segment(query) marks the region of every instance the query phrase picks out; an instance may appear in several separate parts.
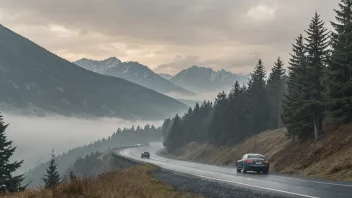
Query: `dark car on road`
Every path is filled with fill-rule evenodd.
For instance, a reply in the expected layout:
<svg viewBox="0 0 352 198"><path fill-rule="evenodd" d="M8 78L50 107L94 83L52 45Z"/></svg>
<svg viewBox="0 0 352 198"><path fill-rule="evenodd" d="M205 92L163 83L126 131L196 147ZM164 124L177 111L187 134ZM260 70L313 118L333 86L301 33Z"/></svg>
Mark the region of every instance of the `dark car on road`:
<svg viewBox="0 0 352 198"><path fill-rule="evenodd" d="M144 152L141 154L141 158L148 158L149 160L150 156L150 153L148 152Z"/></svg>
<svg viewBox="0 0 352 198"><path fill-rule="evenodd" d="M248 171L254 171L258 173L262 172L265 174L267 174L269 170L270 165L268 160L263 156L265 155L257 154L245 154L242 158L236 162L237 170L237 172L241 172L245 173Z"/></svg>

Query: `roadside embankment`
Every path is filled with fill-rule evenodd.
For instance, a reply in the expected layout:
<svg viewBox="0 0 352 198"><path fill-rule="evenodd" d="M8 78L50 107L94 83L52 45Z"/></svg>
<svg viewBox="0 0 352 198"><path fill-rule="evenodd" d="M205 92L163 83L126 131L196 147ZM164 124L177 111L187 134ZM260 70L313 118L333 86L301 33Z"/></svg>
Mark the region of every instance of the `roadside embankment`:
<svg viewBox="0 0 352 198"><path fill-rule="evenodd" d="M281 129L270 131L266 131L251 137L232 147L216 147L212 145L204 144L200 144L196 142L191 143L180 149L174 153L174 157L183 160L187 160L218 165L235 166L236 161L242 157L246 153L260 153L265 155L269 160L271 164L271 170L283 173L294 174L319 178L346 181L352 181L352 124L335 129L326 129L324 134L317 140L309 139L299 143L294 143L286 137L286 129Z"/></svg>

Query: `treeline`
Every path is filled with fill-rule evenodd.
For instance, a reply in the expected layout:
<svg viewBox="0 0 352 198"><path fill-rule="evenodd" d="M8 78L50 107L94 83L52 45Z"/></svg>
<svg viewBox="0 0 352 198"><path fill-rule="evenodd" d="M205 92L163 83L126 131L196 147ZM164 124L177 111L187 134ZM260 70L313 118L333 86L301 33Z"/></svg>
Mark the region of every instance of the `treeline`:
<svg viewBox="0 0 352 198"><path fill-rule="evenodd" d="M229 93L222 92L217 95L214 103L204 102L201 106L197 104L194 108L190 108L186 114L181 117L177 115L171 119L166 119L162 128L164 143L168 150L173 151L190 142L197 141L221 146L232 145L248 137L269 129L274 129L286 126L289 136L294 141L310 137L318 138L323 132L323 120L330 124L339 125L351 122L352 118L352 20L352 0L341 0L339 10L335 10L337 23L330 22L336 31L330 32L325 28L325 24L320 18L319 14L315 13L306 32L306 36L300 35L294 44L288 64L288 72L285 71L284 64L279 57L267 78L262 60L259 60L252 73L248 84L240 86L237 81Z"/></svg>
<svg viewBox="0 0 352 198"><path fill-rule="evenodd" d="M57 171L61 176L66 175L67 169L73 165L77 159L82 158L84 159L87 155L98 152L104 152L114 148L128 146L138 144L142 144L155 141L161 141L161 127L156 127L153 125L147 125L143 126L133 126L130 128L120 128L115 131L111 136L98 140L87 145L82 146L71 149L69 151L57 156L54 158L57 164ZM40 164L28 172L25 176L24 182L31 182L30 186L35 186L42 185L43 183L41 178L49 164L48 162Z"/></svg>
<svg viewBox="0 0 352 198"><path fill-rule="evenodd" d="M103 172L108 170L109 165L104 159L103 161L104 156L106 158L103 153L97 151L85 156L86 157L79 157L73 164L73 165L68 168L66 172L64 177L67 178L72 174L79 177L92 177L97 175Z"/></svg>
<svg viewBox="0 0 352 198"><path fill-rule="evenodd" d="M65 183L66 184L71 182L78 177L92 177L102 173L105 171L104 167L108 167L108 163L101 159L102 153L98 152L92 153L84 158L78 158L71 167L67 169L66 173L61 176L58 171L58 167L55 160L55 155L53 149L51 156L48 167L44 176L42 179L46 188L54 188L61 183ZM105 169L108 170L110 169Z"/></svg>
<svg viewBox="0 0 352 198"><path fill-rule="evenodd" d="M166 119L162 127L162 132L165 138L164 143L168 150L172 151L190 142L196 141L209 143L220 146L231 145L237 143L247 137L258 133L267 129L273 129L282 126L282 121L280 116L282 109L280 105L285 88L285 73L284 64L279 57L273 67L268 79L266 80L266 74L262 60L259 60L255 68L248 85L239 85L238 81L234 85L229 94L222 92L217 95L214 103L205 100L201 105L196 104L193 108L189 108L188 112L182 117L178 115L171 119Z"/></svg>

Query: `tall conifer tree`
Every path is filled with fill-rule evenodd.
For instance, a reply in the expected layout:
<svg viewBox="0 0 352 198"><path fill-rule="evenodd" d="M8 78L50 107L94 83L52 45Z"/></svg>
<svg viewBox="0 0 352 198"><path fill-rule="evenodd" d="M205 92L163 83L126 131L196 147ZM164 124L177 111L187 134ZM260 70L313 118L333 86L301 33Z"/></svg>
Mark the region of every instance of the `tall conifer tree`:
<svg viewBox="0 0 352 198"><path fill-rule="evenodd" d="M52 188L56 186L60 183L60 177L58 172L57 171L57 166L55 161L55 157L54 150L52 150L51 156L51 160L49 162L49 166L46 170L46 173L44 178L43 179L44 183L45 181L45 187L48 188Z"/></svg>
<svg viewBox="0 0 352 198"><path fill-rule="evenodd" d="M251 115L253 118L253 122L255 123L253 127L253 134L258 133L263 131L267 129L268 125L268 115L269 111L267 97L265 77L266 77L266 72L263 64L261 59L260 58L257 64L254 69L254 73L251 73L251 77L250 81L248 85L248 93L251 100Z"/></svg>
<svg viewBox="0 0 352 198"><path fill-rule="evenodd" d="M307 80L306 84L308 89L310 90L309 95L309 101L306 102L307 106L312 112L313 117L311 119L314 125L314 135L316 139L322 132L322 124L324 108L324 103L325 103L323 94L325 89L323 82L323 79L325 74L328 58L329 33L325 27L324 28L325 23L320 19L320 15L316 12L307 31L308 36L305 40L307 41L305 46L307 51Z"/></svg>
<svg viewBox="0 0 352 198"><path fill-rule="evenodd" d="M165 140L164 139L164 144L167 149L167 150L171 152L180 147L183 136L182 138L180 134L178 134L182 131L183 125L181 124L183 124L181 119L177 113L175 117L173 120L173 122L169 132Z"/></svg>
<svg viewBox="0 0 352 198"><path fill-rule="evenodd" d="M16 149L17 148L12 146L12 141L8 141L6 135L5 136L5 131L9 125L8 124L4 124L2 115L0 113L0 168L0 185L4 185L6 186L6 190L10 192L15 192L22 188L20 183L24 180L23 175L13 176L12 173L16 171L16 170L22 166L23 160L21 161L16 161L12 163L11 164L10 159L13 155Z"/></svg>
<svg viewBox="0 0 352 198"><path fill-rule="evenodd" d="M327 93L328 97L329 112L332 117L339 124L344 124L352 121L352 74L352 4L352 0L342 0L339 4L339 9L335 9L336 15L336 22L330 22L335 30L332 34L331 39L332 37L332 49L331 60L329 65L327 75L328 81L328 89Z"/></svg>
<svg viewBox="0 0 352 198"><path fill-rule="evenodd" d="M308 97L307 93L309 92L306 85L305 86L307 76L306 61L306 50L304 46L304 39L302 35L301 35L296 39L296 43L292 45L293 51L289 60L289 72L288 89L288 93L284 95L282 119L288 131L288 135L295 141L297 137L301 137L308 133L312 130L312 125L309 120L310 116L309 112L304 108L304 101L306 101Z"/></svg>
<svg viewBox="0 0 352 198"><path fill-rule="evenodd" d="M279 56L276 62L275 62L271 72L267 83L268 95L268 99L270 111L270 117L269 124L271 129L281 128L282 124L281 117L282 107L282 103L284 88L284 80L283 78L285 74L284 64L280 58Z"/></svg>

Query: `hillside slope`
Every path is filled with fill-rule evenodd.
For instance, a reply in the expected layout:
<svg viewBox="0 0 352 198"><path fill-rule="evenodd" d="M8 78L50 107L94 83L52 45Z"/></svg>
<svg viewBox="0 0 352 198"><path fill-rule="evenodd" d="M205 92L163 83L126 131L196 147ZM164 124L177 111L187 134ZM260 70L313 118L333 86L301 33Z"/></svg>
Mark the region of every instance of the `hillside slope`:
<svg viewBox="0 0 352 198"><path fill-rule="evenodd" d="M67 116L108 116L135 119L162 119L175 113L186 109L187 106L176 100L141 86L119 78L105 76L88 71L53 54L25 38L0 25L0 107L3 109L16 109L22 112L38 114L50 112Z"/></svg>
<svg viewBox="0 0 352 198"><path fill-rule="evenodd" d="M156 142L161 141L162 137L161 136L160 129L154 129L156 130L145 131L132 131L128 130L124 131L116 132L107 138L102 139L89 144L71 149L68 151L55 157L55 160L58 166L58 171L60 175L64 174L68 167L74 163L76 159L80 157L84 157L92 153L97 152L103 152L113 148L129 146L139 144L143 144L151 142ZM45 173L46 167L48 167L48 161L37 165L30 170L25 174L25 179L24 183L32 182L29 186L34 186L43 185L42 177Z"/></svg>
<svg viewBox="0 0 352 198"><path fill-rule="evenodd" d="M226 148L224 147L220 148L209 145L194 143L189 144L179 151L178 158L182 159L214 164L219 165L224 165L235 166L236 161L242 157L246 153L261 153L268 157L271 164L271 170L277 171L283 173L295 174L335 180L339 180L352 181L352 123L335 130L327 129L325 135L316 141L311 139L301 143L293 144L286 136L286 131L282 129L271 131L267 131L247 139L236 146Z"/></svg>
<svg viewBox="0 0 352 198"><path fill-rule="evenodd" d="M122 62L114 56L105 60L98 61L84 58L76 61L74 63L79 66L88 70L101 74L121 78L143 86L164 94L170 93L182 95L186 96L195 95L195 94L180 87L175 85L168 80L160 76L147 67L137 62Z"/></svg>
<svg viewBox="0 0 352 198"><path fill-rule="evenodd" d="M138 197L145 198L163 198L167 197L174 198L202 198L202 195L195 194L188 192L182 192L156 179L152 176L152 172L158 169L156 166L145 164L126 169L106 172L98 177L84 178L78 178L69 183L60 184L57 188L49 189L42 188L30 189L17 193L0 195L0 197L13 198L21 198L26 197L30 198L34 197L39 198L97 198L106 198L119 197L134 198Z"/></svg>

